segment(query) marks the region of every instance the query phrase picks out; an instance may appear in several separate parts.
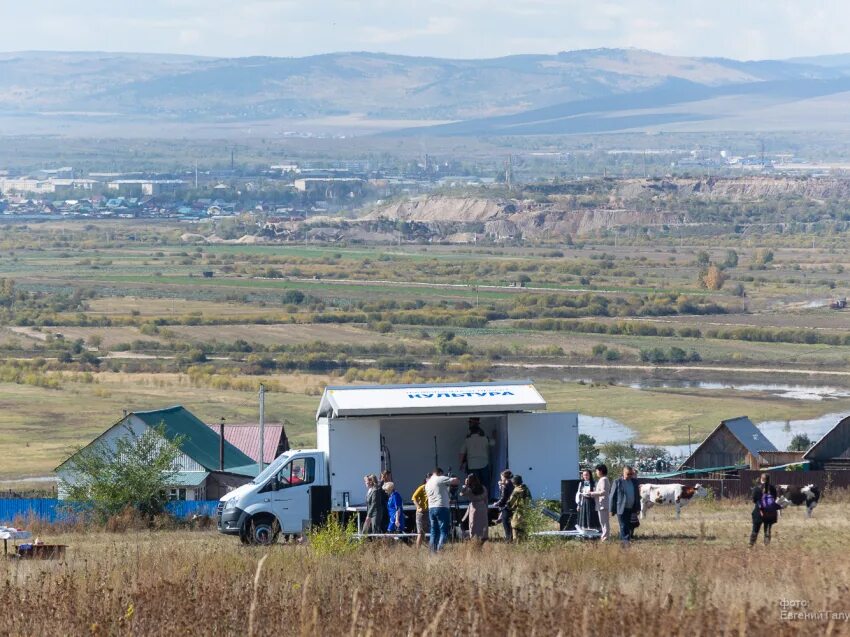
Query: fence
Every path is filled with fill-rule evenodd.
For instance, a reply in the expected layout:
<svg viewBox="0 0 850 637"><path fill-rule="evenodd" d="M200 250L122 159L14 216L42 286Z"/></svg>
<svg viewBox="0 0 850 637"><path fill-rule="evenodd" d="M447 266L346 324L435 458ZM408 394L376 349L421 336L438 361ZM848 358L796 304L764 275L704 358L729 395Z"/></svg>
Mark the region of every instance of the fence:
<svg viewBox="0 0 850 637"><path fill-rule="evenodd" d="M706 488L710 487L717 498L745 498L749 496L754 485L758 483L761 472L750 470L740 470L734 478L686 478L680 479L672 478L655 480L647 477L647 482L662 484L682 484L692 486L699 483ZM827 487L834 489L845 489L850 487L850 471L770 471L772 484L785 484L795 486L804 486L810 484L814 484L822 490Z"/></svg>
<svg viewBox="0 0 850 637"><path fill-rule="evenodd" d="M55 522L71 519L74 515L74 511L64 506L64 502L56 499L39 498L37 499L0 499L0 524L10 524L15 518L30 519L36 519L46 522ZM167 503L166 508L174 517L182 519L197 515L205 515L214 516L219 501L200 500L202 501L174 501Z"/></svg>

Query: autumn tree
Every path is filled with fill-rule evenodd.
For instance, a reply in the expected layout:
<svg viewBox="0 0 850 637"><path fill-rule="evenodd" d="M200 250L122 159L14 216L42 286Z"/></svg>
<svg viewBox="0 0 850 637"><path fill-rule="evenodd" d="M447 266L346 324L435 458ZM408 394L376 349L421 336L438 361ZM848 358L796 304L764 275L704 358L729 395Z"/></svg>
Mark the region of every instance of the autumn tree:
<svg viewBox="0 0 850 637"><path fill-rule="evenodd" d="M721 269L714 264L711 264L700 276L700 284L708 290L720 290L723 286L726 280L726 276Z"/></svg>

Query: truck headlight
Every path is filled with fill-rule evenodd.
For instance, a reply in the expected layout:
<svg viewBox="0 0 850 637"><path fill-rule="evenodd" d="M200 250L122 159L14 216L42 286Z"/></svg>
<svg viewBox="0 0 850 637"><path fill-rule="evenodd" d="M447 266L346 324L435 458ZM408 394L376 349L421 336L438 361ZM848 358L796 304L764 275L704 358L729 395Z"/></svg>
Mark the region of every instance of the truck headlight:
<svg viewBox="0 0 850 637"><path fill-rule="evenodd" d="M225 502L224 509L226 511L232 509L236 507L236 499L238 498L231 498Z"/></svg>

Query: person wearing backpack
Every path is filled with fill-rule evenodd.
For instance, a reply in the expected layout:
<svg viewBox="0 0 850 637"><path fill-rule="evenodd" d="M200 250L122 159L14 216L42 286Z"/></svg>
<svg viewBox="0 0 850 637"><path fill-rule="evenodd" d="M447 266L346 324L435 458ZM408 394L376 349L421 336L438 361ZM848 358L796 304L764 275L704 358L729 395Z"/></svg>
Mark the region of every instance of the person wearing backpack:
<svg viewBox="0 0 850 637"><path fill-rule="evenodd" d="M749 542L750 547L754 546L761 528L764 527L764 545L770 545L772 525L778 521L778 513L781 508L778 501L776 488L770 484L770 475L763 472L760 477L760 484L752 489L752 499L755 505L752 514L752 530Z"/></svg>

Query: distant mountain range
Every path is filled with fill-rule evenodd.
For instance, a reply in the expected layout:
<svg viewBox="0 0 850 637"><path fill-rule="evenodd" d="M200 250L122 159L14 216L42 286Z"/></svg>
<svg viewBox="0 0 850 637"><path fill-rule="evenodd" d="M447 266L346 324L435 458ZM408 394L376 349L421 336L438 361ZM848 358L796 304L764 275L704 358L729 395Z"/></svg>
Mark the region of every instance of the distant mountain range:
<svg viewBox="0 0 850 637"><path fill-rule="evenodd" d="M0 135L104 129L113 133L134 127L173 134L197 126L211 132L220 127L254 125L270 131L325 129L354 132L382 132L451 135L561 134L637 130L710 130L795 129L848 127L847 108L850 104L850 55L745 62L721 58L674 57L641 50L601 49L546 55L519 55L480 61L411 57L360 52L328 54L301 58L221 58L123 53L65 53L43 52L0 53Z"/></svg>

